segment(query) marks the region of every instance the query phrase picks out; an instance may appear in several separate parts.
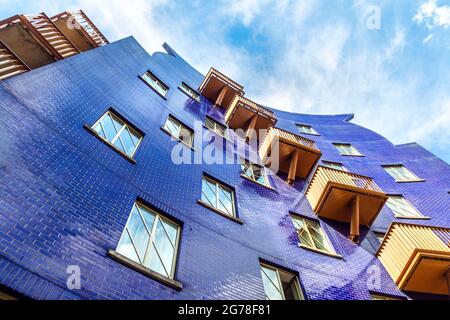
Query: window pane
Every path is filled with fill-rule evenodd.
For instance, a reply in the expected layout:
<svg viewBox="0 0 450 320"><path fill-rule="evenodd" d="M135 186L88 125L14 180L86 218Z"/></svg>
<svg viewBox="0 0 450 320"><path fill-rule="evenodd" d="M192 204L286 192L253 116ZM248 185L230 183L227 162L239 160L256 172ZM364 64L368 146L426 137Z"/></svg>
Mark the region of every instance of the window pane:
<svg viewBox="0 0 450 320"><path fill-rule="evenodd" d="M138 206L138 208L143 218L148 231L150 232L148 233L152 232L153 226L153 224L155 220L155 216L152 212L148 210L144 207L140 206Z"/></svg>
<svg viewBox="0 0 450 320"><path fill-rule="evenodd" d="M135 206L134 206L128 223L127 228L135 246L137 252L142 261L143 261L149 240L149 234L146 229L139 213Z"/></svg>
<svg viewBox="0 0 450 320"><path fill-rule="evenodd" d="M114 145L121 151L125 153L126 153L126 150L123 143L122 142L121 138L119 137L114 141Z"/></svg>
<svg viewBox="0 0 450 320"><path fill-rule="evenodd" d="M179 134L179 132L180 124L170 117L166 120L165 127L170 133L173 137L178 138Z"/></svg>
<svg viewBox="0 0 450 320"><path fill-rule="evenodd" d="M117 248L117 252L138 263L140 263L140 261L126 229L125 228L123 235L119 244Z"/></svg>
<svg viewBox="0 0 450 320"><path fill-rule="evenodd" d="M219 201L218 205L220 206L217 208L231 215L234 215L233 211L232 196L230 191L225 189L221 186L219 186Z"/></svg>
<svg viewBox="0 0 450 320"><path fill-rule="evenodd" d="M148 72L141 77L153 88L159 93L163 96L165 96L168 90L167 86L165 85L154 76L150 73Z"/></svg>
<svg viewBox="0 0 450 320"><path fill-rule="evenodd" d="M419 211L412 206L407 200L400 196L389 196L389 197L386 204L396 215L404 217L422 217L422 216Z"/></svg>
<svg viewBox="0 0 450 320"><path fill-rule="evenodd" d="M244 175L252 179L253 179L253 174L252 169L249 163L244 160L241 160L241 170Z"/></svg>
<svg viewBox="0 0 450 320"><path fill-rule="evenodd" d="M253 164L253 169L255 181L256 181L262 184L266 184L265 174L264 173L264 169L261 167L254 165Z"/></svg>
<svg viewBox="0 0 450 320"><path fill-rule="evenodd" d="M280 286L278 278L277 271L261 266L261 271L264 288L267 300L283 300L283 296L281 287Z"/></svg>
<svg viewBox="0 0 450 320"><path fill-rule="evenodd" d="M202 184L202 201L206 202L207 203L214 207L217 207L216 189L216 185L206 179L203 179Z"/></svg>
<svg viewBox="0 0 450 320"><path fill-rule="evenodd" d="M326 246L325 243L325 239L324 239L319 226L314 222L308 222L308 228L312 239L316 248L321 250L325 250L328 251Z"/></svg>
<svg viewBox="0 0 450 320"><path fill-rule="evenodd" d="M122 131L121 136L120 136L124 146L126 154L131 156L133 154L135 147L133 140L129 131L128 128L126 128Z"/></svg>
<svg viewBox="0 0 450 320"><path fill-rule="evenodd" d="M112 141L115 136L116 136L118 131L124 125L113 119L108 113L100 122L104 131L105 135L106 133L106 138L108 141Z"/></svg>
<svg viewBox="0 0 450 320"><path fill-rule="evenodd" d="M192 132L188 129L182 126L180 130L179 139L185 143L190 146L192 145Z"/></svg>
<svg viewBox="0 0 450 320"><path fill-rule="evenodd" d="M165 231L160 219L159 219L157 223L156 229L153 242L154 242L155 252L151 255L151 259L158 259L162 263L156 263L156 265L162 264L164 271L165 276L170 276L172 268L172 264L174 256L174 247L169 239L168 235Z"/></svg>
<svg viewBox="0 0 450 320"><path fill-rule="evenodd" d="M150 269L161 274L165 276L170 277L170 275L166 271L164 267L156 249L153 241L152 243L149 250L150 250L147 260L144 265Z"/></svg>

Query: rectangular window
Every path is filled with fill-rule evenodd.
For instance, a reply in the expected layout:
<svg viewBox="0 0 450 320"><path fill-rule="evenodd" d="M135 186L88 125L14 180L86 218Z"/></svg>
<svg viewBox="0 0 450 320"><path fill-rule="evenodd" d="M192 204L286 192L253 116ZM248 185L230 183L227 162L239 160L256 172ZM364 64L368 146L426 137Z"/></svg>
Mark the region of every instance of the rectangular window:
<svg viewBox="0 0 450 320"><path fill-rule="evenodd" d="M227 215L232 217L236 217L234 195L234 191L220 183L208 177L204 176L202 182L202 192L201 201L207 205L214 208Z"/></svg>
<svg viewBox="0 0 450 320"><path fill-rule="evenodd" d="M384 233L376 232L374 232L374 234L381 244L383 242L385 235Z"/></svg>
<svg viewBox="0 0 450 320"><path fill-rule="evenodd" d="M403 196L397 195L390 195L386 203L388 207L392 210L396 217L405 218L424 218L424 216L406 200Z"/></svg>
<svg viewBox="0 0 450 320"><path fill-rule="evenodd" d="M138 263L166 277L173 279L174 275L180 232L180 226L156 212L138 203L135 203L118 245L117 252Z"/></svg>
<svg viewBox="0 0 450 320"><path fill-rule="evenodd" d="M286 271L269 266L265 264L260 264L261 275L262 277L266 300L305 300L299 284L298 279L296 275Z"/></svg>
<svg viewBox="0 0 450 320"><path fill-rule="evenodd" d="M91 128L103 139L120 151L130 157L133 157L142 139L142 135L138 133L111 111L107 111Z"/></svg>
<svg viewBox="0 0 450 320"><path fill-rule="evenodd" d="M265 172L265 168L259 165L251 163L245 159L241 159L241 174L247 177L256 182L266 186L270 186L269 185L268 179Z"/></svg>
<svg viewBox="0 0 450 320"><path fill-rule="evenodd" d="M340 144L336 143L333 145L337 148L341 155L352 156L362 156L362 154L354 147L350 144Z"/></svg>
<svg viewBox="0 0 450 320"><path fill-rule="evenodd" d="M182 91L187 95L198 102L200 102L200 97L199 93L183 82L182 83L179 88Z"/></svg>
<svg viewBox="0 0 450 320"><path fill-rule="evenodd" d="M190 147L192 147L194 138L194 131L187 127L170 115L169 116L163 128L163 129L174 138L182 142Z"/></svg>
<svg viewBox="0 0 450 320"><path fill-rule="evenodd" d="M166 97L166 95L169 89L169 87L156 77L152 72L148 71L143 75L141 76L142 80L143 80L153 89L159 94L163 97Z"/></svg>
<svg viewBox="0 0 450 320"><path fill-rule="evenodd" d="M302 125L298 124L297 127L298 127L300 132L305 134L316 135L320 135L309 125Z"/></svg>
<svg viewBox="0 0 450 320"><path fill-rule="evenodd" d="M227 138L227 127L210 118L211 117L206 117L205 122L205 126L210 130L226 138Z"/></svg>
<svg viewBox="0 0 450 320"><path fill-rule="evenodd" d="M405 167L402 165L393 165L391 166L384 166L384 168L395 180L400 182L417 181L421 181L421 179L414 174Z"/></svg>
<svg viewBox="0 0 450 320"><path fill-rule="evenodd" d="M323 162L324 166L326 166L326 167L342 171L349 171L342 165L344 164L334 162L324 161Z"/></svg>
<svg viewBox="0 0 450 320"><path fill-rule="evenodd" d="M308 219L296 216L292 216L293 223L298 235L299 239L301 245L314 249L330 253L334 253L330 246L326 237L318 222Z"/></svg>

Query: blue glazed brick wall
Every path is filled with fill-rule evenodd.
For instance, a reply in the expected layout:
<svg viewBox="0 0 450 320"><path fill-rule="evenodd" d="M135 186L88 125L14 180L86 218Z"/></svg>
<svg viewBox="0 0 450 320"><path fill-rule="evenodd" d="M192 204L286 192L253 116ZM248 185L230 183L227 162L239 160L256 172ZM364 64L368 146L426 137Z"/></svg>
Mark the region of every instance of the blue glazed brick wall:
<svg viewBox="0 0 450 320"><path fill-rule="evenodd" d="M35 299L265 299L259 267L260 259L298 273L307 299L369 299L370 293L367 285L368 269L375 265L381 269L381 293L404 297L374 255L379 244L372 231L385 231L394 219L392 212L385 207L371 230L362 230L362 241L358 246L347 239L348 226L325 220L320 222L342 260L301 249L290 216L290 212L315 217L303 193L308 181L300 181L292 188L277 176L270 177L273 191L241 178L239 165L174 165L171 160L171 149L176 143L160 129L170 113L192 127L196 120L204 121L206 114L223 122L223 112L216 109L204 98L201 103L193 101L177 88L182 81L197 89L204 77L167 46L168 53L148 54L132 37L114 43L0 82L0 284ZM418 223L450 227L449 210L450 171L447 164L416 144L396 146L378 134L349 122L351 115L324 116L295 114L274 110L279 120L277 126L297 133L296 123L311 124L321 135L312 137L323 153L322 160L343 162L350 171L370 176L388 193L402 194L430 219ZM184 285L181 291L174 290L114 261L106 255L109 249L115 249L133 204L138 198L183 223L176 274L176 279ZM110 106L146 134L135 156L136 164L132 164L83 128L85 124L92 125ZM234 187L236 192L238 213L244 224L237 224L199 205L202 176L205 172ZM398 184L382 169L381 164L402 163L426 181L412 184ZM137 77L149 69L171 88L165 101ZM67 265L80 265L82 278L82 290L67 290ZM341 157L331 142L350 142L366 156L361 158Z"/></svg>

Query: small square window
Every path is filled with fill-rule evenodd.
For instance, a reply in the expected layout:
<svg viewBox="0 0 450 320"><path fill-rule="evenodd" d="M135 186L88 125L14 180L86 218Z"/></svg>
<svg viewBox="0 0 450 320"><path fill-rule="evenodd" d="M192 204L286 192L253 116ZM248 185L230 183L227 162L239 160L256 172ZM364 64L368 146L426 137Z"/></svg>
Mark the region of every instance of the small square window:
<svg viewBox="0 0 450 320"><path fill-rule="evenodd" d="M116 251L122 255L166 277L173 279L174 277L176 261L180 232L180 226L176 223L156 212L136 202L133 207L127 223L120 240Z"/></svg>
<svg viewBox="0 0 450 320"><path fill-rule="evenodd" d="M332 162L327 161L323 161L324 166L333 169L343 171L348 171L343 165L342 163Z"/></svg>
<svg viewBox="0 0 450 320"><path fill-rule="evenodd" d="M292 216L293 223L298 235L300 243L303 246L317 250L322 251L329 253L334 253L321 227L320 226L319 222L305 218L294 216Z"/></svg>
<svg viewBox="0 0 450 320"><path fill-rule="evenodd" d="M393 212L397 218L408 218L412 219L417 218L423 218L425 217L402 196L400 195L390 195L387 200L386 204Z"/></svg>
<svg viewBox="0 0 450 320"><path fill-rule="evenodd" d="M402 165L392 165L388 166L383 166L386 171L398 182L407 182L422 181L422 180Z"/></svg>
<svg viewBox="0 0 450 320"><path fill-rule="evenodd" d="M297 127L298 127L300 132L306 134L315 135L319 135L318 132L309 125L298 124Z"/></svg>
<svg viewBox="0 0 450 320"><path fill-rule="evenodd" d="M185 83L183 81L179 88L180 90L190 97L198 102L200 102L200 94Z"/></svg>
<svg viewBox="0 0 450 320"><path fill-rule="evenodd" d="M245 159L241 159L241 174L246 177L258 183L263 185L268 186L270 185L265 171L265 168L259 165L251 163Z"/></svg>
<svg viewBox="0 0 450 320"><path fill-rule="evenodd" d="M304 300L304 296L301 289L296 275L286 271L270 266L266 264L260 264L261 275L262 277L266 300Z"/></svg>
<svg viewBox="0 0 450 320"><path fill-rule="evenodd" d="M362 154L354 147L350 144L340 144L336 143L333 145L337 148L341 155L350 156L362 156Z"/></svg>
<svg viewBox="0 0 450 320"><path fill-rule="evenodd" d="M194 136L194 131L184 125L173 117L174 116L169 115L163 129L175 139L179 140L180 141L188 146L192 148L193 144Z"/></svg>
<svg viewBox="0 0 450 320"><path fill-rule="evenodd" d="M208 177L204 176L202 180L202 189L201 202L205 204L209 207L213 208L221 213L231 217L236 217L235 200L234 191L222 184Z"/></svg>
<svg viewBox="0 0 450 320"><path fill-rule="evenodd" d="M214 132L223 137L227 138L227 127L223 125L209 117L206 117L205 122L205 126L210 130Z"/></svg>
<svg viewBox="0 0 450 320"><path fill-rule="evenodd" d="M166 85L150 71L148 71L143 75L142 74L141 79L160 95L165 98L169 89L170 88Z"/></svg>
<svg viewBox="0 0 450 320"><path fill-rule="evenodd" d="M125 155L129 157L133 157L142 139L142 135L132 128L122 119L111 111L108 111L92 126L92 130L96 132L98 136Z"/></svg>

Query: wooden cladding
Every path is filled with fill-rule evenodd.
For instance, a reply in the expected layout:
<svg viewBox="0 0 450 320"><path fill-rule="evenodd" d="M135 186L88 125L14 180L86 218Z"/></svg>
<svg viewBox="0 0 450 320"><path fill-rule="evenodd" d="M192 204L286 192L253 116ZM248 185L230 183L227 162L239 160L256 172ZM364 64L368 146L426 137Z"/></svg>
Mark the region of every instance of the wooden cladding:
<svg viewBox="0 0 450 320"><path fill-rule="evenodd" d="M279 172L280 171L288 174L288 183L293 184L296 178L305 179L310 173L320 158L321 154L314 141L308 139L275 127L271 127L262 141L259 148L259 154L262 161L265 165L270 165L274 168L278 165Z"/></svg>
<svg viewBox="0 0 450 320"><path fill-rule="evenodd" d="M392 278L401 289L406 291L444 295L450 294L448 283L450 275L450 229L446 228L425 226L400 223L393 223L385 237L377 253L378 257Z"/></svg>
<svg viewBox="0 0 450 320"><path fill-rule="evenodd" d="M252 101L243 97L236 95L229 106L225 115L225 120L229 127L233 129L239 129L246 130L246 139L249 140L252 134L256 134L257 139L262 138L259 136L260 130L267 130L277 122L274 114L271 110L259 105Z"/></svg>
<svg viewBox="0 0 450 320"><path fill-rule="evenodd" d="M0 80L1 80L20 74L29 70L29 67L8 48L1 40L0 42Z"/></svg>
<svg viewBox="0 0 450 320"><path fill-rule="evenodd" d="M319 166L313 176L305 194L315 213L319 216L342 222L352 223L351 234L357 232L356 227L358 225L370 226L380 211L387 199L387 197L380 187L370 178L365 176L321 166ZM357 224L354 223L357 218Z"/></svg>
<svg viewBox="0 0 450 320"><path fill-rule="evenodd" d="M212 67L208 72L199 88L199 92L217 106L219 107L226 108L228 107L236 95L240 96L244 95L243 87L239 84Z"/></svg>

